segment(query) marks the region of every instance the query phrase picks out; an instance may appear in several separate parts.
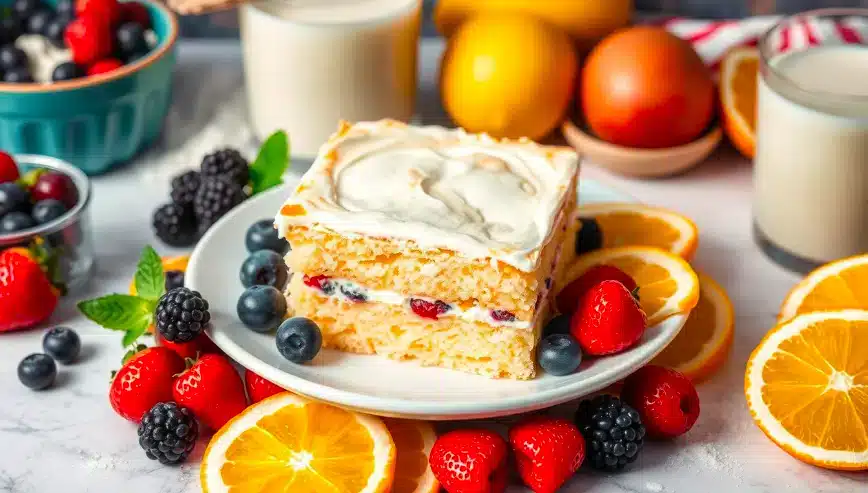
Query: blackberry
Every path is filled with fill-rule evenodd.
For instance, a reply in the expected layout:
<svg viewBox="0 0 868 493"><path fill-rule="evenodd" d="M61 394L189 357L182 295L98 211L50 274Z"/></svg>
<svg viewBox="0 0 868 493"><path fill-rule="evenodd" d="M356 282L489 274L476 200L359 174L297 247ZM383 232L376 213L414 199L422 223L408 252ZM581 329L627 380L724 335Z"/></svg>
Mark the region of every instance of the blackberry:
<svg viewBox="0 0 868 493"><path fill-rule="evenodd" d="M209 303L202 298L199 292L190 290L184 287L179 287L169 291L160 298L157 305L155 317L156 328L165 339L170 342L189 342L199 335L210 321Z"/></svg>
<svg viewBox="0 0 868 493"><path fill-rule="evenodd" d="M193 204L195 215L199 223L199 232L204 232L231 209L243 202L246 197L241 187L225 178L213 177L204 179L194 199Z"/></svg>
<svg viewBox="0 0 868 493"><path fill-rule="evenodd" d="M201 172L204 177L224 177L237 184L242 187L246 186L249 180L249 173L248 162L236 149L226 148L217 151L205 156L202 161L201 166Z"/></svg>
<svg viewBox="0 0 868 493"><path fill-rule="evenodd" d="M158 461L163 464L170 465L178 464L185 461L195 446L198 435L198 425L190 410L172 402L155 404L143 417L138 429L139 444L145 451L148 458Z"/></svg>
<svg viewBox="0 0 868 493"><path fill-rule="evenodd" d="M610 395L600 395L592 399L582 401L575 415L575 421L587 444L588 450L586 463L595 469L614 472L620 470L637 459L643 445L646 431L636 410Z"/></svg>
<svg viewBox="0 0 868 493"><path fill-rule="evenodd" d="M152 221L152 225L156 236L166 244L175 247L185 247L193 245L196 241L197 237L197 228L196 219L190 207L184 207L174 203L169 203L161 206L155 210Z"/></svg>
<svg viewBox="0 0 868 493"><path fill-rule="evenodd" d="M171 197L173 202L182 206L192 206L193 201L201 183L201 177L199 171L188 171L174 177L171 182Z"/></svg>

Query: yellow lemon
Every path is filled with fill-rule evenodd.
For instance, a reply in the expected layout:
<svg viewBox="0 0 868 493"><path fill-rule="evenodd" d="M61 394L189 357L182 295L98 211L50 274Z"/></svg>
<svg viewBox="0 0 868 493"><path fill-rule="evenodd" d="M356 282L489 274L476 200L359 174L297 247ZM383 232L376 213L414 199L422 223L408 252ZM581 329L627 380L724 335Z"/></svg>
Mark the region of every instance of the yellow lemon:
<svg viewBox="0 0 868 493"><path fill-rule="evenodd" d="M558 126L566 113L572 97L578 68L577 56L568 36L556 27L528 15L508 13L497 13L473 18L464 23L450 40L441 64L441 88L444 105L456 124L472 132L485 132L496 138L518 138L525 137L536 140L545 136Z"/></svg>

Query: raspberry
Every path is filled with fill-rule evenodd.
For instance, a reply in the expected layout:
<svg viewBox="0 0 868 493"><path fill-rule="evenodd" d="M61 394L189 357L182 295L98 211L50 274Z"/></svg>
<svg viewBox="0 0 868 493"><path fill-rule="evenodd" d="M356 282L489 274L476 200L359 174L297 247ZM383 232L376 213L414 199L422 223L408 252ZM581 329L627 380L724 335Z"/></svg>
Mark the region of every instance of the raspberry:
<svg viewBox="0 0 868 493"><path fill-rule="evenodd" d="M81 17L87 15L91 15L108 20L109 26L114 26L121 20L121 9L117 0L76 0L75 5L75 12L77 17Z"/></svg>
<svg viewBox="0 0 868 493"><path fill-rule="evenodd" d="M642 368L627 378L621 393L623 400L635 408L639 413L650 437L662 439L674 438L688 432L698 419L700 412L700 401L697 392L689 379L677 371L654 365L649 365Z"/></svg>
<svg viewBox="0 0 868 493"><path fill-rule="evenodd" d="M152 224L156 236L167 245L175 247L185 247L193 245L197 239L197 227L195 218L190 207L184 207L174 203L170 203L163 205L156 209L153 215Z"/></svg>
<svg viewBox="0 0 868 493"><path fill-rule="evenodd" d="M330 295L334 293L335 286L329 279L329 277L324 275L310 276L305 275L303 279L303 283L308 286L319 290L325 294Z"/></svg>
<svg viewBox="0 0 868 493"><path fill-rule="evenodd" d="M514 313L504 310L491 310L490 314L493 320L503 322L511 322L515 321L516 317Z"/></svg>
<svg viewBox="0 0 868 493"><path fill-rule="evenodd" d="M0 151L0 183L13 182L19 179L20 175L17 165L13 158L7 153Z"/></svg>
<svg viewBox="0 0 868 493"><path fill-rule="evenodd" d="M237 150L226 148L215 152L204 157L201 164L201 172L203 177L224 177L237 184L242 187L246 186L249 180L249 170L247 161Z"/></svg>
<svg viewBox="0 0 868 493"><path fill-rule="evenodd" d="M449 311L451 306L439 300L432 302L420 299L411 298L410 305L411 310L420 317L437 320L439 316Z"/></svg>
<svg viewBox="0 0 868 493"><path fill-rule="evenodd" d="M643 446L646 430L637 411L617 398L609 395L600 395L590 400L582 400L575 415L575 421L586 442L588 454L586 462L594 469L610 471L619 471L636 460Z"/></svg>
<svg viewBox="0 0 868 493"><path fill-rule="evenodd" d="M92 14L86 14L75 19L68 25L64 35L64 40L72 55L72 60L79 65L89 65L110 55L112 51L112 35L110 26L104 17Z"/></svg>
<svg viewBox="0 0 868 493"><path fill-rule="evenodd" d="M172 402L154 404L152 409L144 415L138 428L139 444L145 450L147 457L167 465L177 464L185 461L195 446L199 431L197 421L189 410Z"/></svg>
<svg viewBox="0 0 868 493"><path fill-rule="evenodd" d="M94 62L87 70L87 75L90 76L96 75L113 71L123 66L123 63L119 60L115 58L107 58Z"/></svg>
<svg viewBox="0 0 868 493"><path fill-rule="evenodd" d="M201 184L201 177L199 172L190 170L174 177L171 182L171 198L174 203L184 206L188 206L192 205L194 198Z"/></svg>
<svg viewBox="0 0 868 493"><path fill-rule="evenodd" d="M233 208L245 200L246 196L240 186L224 178L218 177L211 177L204 179L194 198L193 204L195 215L199 223L200 232L204 232L223 216Z"/></svg>
<svg viewBox="0 0 868 493"><path fill-rule="evenodd" d="M157 329L165 340L172 342L188 342L199 336L210 321L209 303L202 298L199 292L180 287L173 289L162 296L157 305L155 316Z"/></svg>

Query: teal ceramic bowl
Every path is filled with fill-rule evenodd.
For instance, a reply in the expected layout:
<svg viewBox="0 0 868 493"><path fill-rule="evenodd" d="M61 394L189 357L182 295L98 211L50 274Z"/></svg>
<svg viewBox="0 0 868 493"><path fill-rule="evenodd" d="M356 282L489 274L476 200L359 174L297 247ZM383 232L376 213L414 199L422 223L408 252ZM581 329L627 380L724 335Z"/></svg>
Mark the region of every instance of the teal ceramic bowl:
<svg viewBox="0 0 868 493"><path fill-rule="evenodd" d="M11 154L38 154L56 157L71 163L89 175L99 174L127 161L159 137L170 104L173 67L175 63L175 48L178 35L178 23L174 14L161 4L147 0L137 0L148 8L158 44L147 56L112 72L53 84L18 84L0 83L0 149ZM0 6L10 5L11 0L0 0Z"/></svg>

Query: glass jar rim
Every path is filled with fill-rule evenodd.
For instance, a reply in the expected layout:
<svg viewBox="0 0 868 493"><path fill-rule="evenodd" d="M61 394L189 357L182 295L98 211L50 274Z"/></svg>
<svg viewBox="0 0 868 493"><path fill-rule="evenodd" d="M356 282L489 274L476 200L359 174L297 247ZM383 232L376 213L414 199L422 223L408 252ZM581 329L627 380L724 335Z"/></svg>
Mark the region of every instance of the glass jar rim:
<svg viewBox="0 0 868 493"><path fill-rule="evenodd" d="M868 18L868 8L820 8L784 16L761 35L758 41L758 50L762 68L769 71L782 83L788 85L791 90L806 96L821 97L846 101L868 102L868 95L834 93L810 89L804 87L794 80L774 67L770 62L772 58L768 52L768 44L772 35L785 26L800 18L811 17L838 17L851 16ZM868 49L868 44L863 45Z"/></svg>

